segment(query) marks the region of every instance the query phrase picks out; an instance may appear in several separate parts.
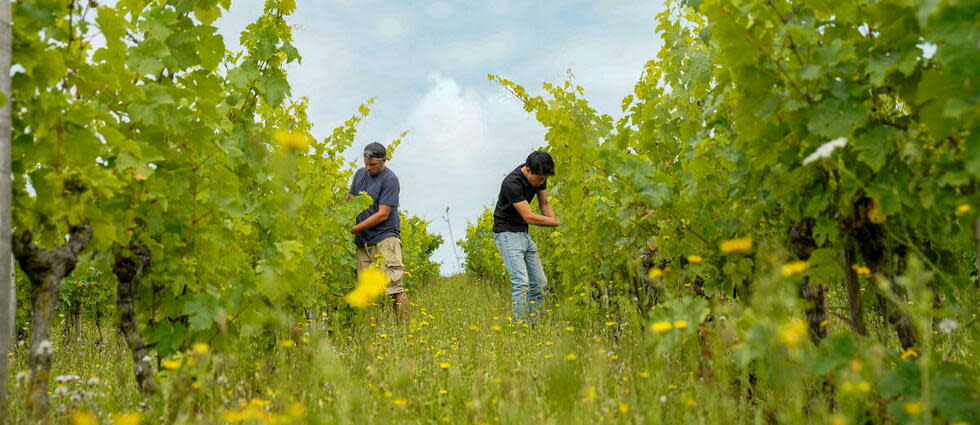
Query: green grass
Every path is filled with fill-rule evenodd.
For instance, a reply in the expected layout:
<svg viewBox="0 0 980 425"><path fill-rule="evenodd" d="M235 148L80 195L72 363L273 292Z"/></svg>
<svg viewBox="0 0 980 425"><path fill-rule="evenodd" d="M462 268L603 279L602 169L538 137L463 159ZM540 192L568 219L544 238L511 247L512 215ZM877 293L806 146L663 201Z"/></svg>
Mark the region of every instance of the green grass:
<svg viewBox="0 0 980 425"><path fill-rule="evenodd" d="M458 423L515 424L674 423L854 423L872 416L872 423L884 422L878 380L890 357L860 357L861 367L848 368L829 379L836 383L870 381L870 390L836 394L834 417L815 380L801 380L806 374L794 370L807 360L776 346L754 369L759 382L751 388L745 368L733 367L739 357L727 354L738 343L736 320L712 320L704 346L693 325L674 345L663 346L663 337L634 322L586 321L578 303L569 300L552 305L544 323L532 329L509 321L509 296L502 287L457 277L438 279L413 294L413 323L409 326L398 323L390 312L369 308L349 326L333 329L323 318L297 327L274 340L268 336L243 339L235 351L177 355L181 367L160 372L161 393L147 398L137 392L132 376L132 361L117 333L106 330L106 343L97 347L90 327L80 343L56 342L55 375L75 374L81 377L53 395L53 423L64 423L72 411L90 412L104 424L120 412L144 411L144 423L295 423L420 424ZM23 386L13 383L13 423L24 423ZM22 347L15 358L15 368L24 369L26 352Z"/></svg>

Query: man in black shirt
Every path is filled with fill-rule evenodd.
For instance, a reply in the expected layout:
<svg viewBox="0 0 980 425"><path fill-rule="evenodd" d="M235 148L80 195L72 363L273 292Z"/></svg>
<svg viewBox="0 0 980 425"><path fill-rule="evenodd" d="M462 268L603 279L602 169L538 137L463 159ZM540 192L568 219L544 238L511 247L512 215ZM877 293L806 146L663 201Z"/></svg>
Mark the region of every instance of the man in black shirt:
<svg viewBox="0 0 980 425"><path fill-rule="evenodd" d="M500 252L511 278L513 316L516 321L536 323L542 310L544 290L548 283L542 267L537 247L528 235L528 225L556 227L561 224L555 217L554 211L549 204L546 190L548 177L554 175L554 161L548 153L541 151L535 151L528 156L524 164L519 166L504 178L501 187L494 213L494 223L493 228L495 243ZM541 214L534 213L529 204L537 196Z"/></svg>

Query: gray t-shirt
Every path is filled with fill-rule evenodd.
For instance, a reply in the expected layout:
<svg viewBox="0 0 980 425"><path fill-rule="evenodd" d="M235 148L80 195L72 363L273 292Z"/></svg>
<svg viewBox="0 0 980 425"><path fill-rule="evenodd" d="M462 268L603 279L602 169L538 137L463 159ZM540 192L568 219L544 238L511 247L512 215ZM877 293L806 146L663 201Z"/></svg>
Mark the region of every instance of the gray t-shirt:
<svg viewBox="0 0 980 425"><path fill-rule="evenodd" d="M400 218L398 212L400 185L397 177L391 169L387 167L375 176L370 175L366 168L360 168L355 173L349 193L356 196L361 192L365 192L371 196L374 201L372 205L357 216L356 222L359 223L376 213L379 209L379 205L386 205L392 208L389 218L372 228L364 230L354 236L356 246L374 245L391 236L400 237Z"/></svg>

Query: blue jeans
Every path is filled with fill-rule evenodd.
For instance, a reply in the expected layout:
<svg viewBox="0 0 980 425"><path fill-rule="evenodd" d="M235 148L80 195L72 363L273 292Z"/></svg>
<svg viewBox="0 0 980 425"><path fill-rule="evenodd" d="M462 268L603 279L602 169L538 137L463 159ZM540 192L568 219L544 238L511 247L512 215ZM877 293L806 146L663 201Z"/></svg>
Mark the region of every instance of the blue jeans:
<svg viewBox="0 0 980 425"><path fill-rule="evenodd" d="M503 232L494 234L495 243L502 257L506 267L511 277L512 289L512 304L514 320L535 323L539 321L539 312L543 310L543 297L547 282L539 256L536 244L532 241L527 232Z"/></svg>

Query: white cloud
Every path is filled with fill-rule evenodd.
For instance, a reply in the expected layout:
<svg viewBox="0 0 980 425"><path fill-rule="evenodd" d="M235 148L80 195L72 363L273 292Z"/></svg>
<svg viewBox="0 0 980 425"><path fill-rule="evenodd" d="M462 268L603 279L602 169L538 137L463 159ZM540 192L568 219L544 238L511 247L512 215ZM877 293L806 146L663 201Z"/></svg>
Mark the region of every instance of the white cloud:
<svg viewBox="0 0 980 425"><path fill-rule="evenodd" d="M486 130L480 96L472 90L463 90L455 80L439 74L432 74L429 78L431 86L428 91L415 106L406 126L413 139L421 141L430 153L452 161L459 161L470 157L484 145Z"/></svg>

